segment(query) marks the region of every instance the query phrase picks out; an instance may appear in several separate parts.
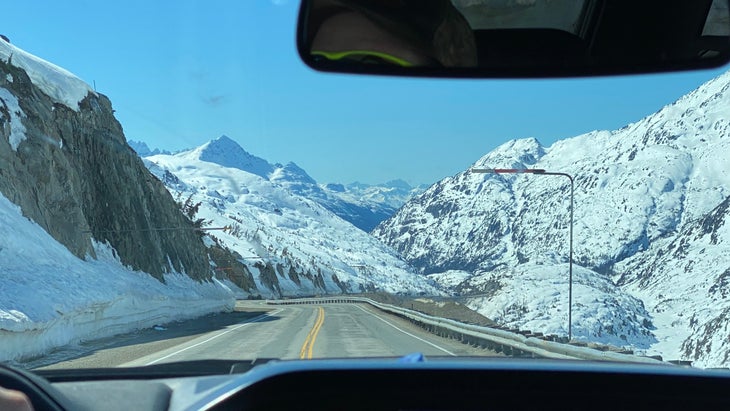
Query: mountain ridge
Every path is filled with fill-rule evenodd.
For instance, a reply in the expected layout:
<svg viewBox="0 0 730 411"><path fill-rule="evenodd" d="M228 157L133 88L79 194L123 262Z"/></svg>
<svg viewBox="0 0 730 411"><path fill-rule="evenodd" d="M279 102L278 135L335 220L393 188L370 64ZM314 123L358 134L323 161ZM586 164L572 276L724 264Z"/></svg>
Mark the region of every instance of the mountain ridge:
<svg viewBox="0 0 730 411"><path fill-rule="evenodd" d="M422 191L424 186L412 187L403 180L393 180L381 185L371 185L358 183L342 184L334 183L320 184L302 168L292 161L283 164L277 163L273 164L264 159L249 153L234 140L224 135L198 147L173 153L158 149L152 150L143 142L133 142L139 155L144 158L160 154L186 154L192 159L197 159L230 168L234 168L257 175L263 179L279 185L297 195L314 200L327 209L364 231L369 232L380 222L391 215L412 196Z"/></svg>
<svg viewBox="0 0 730 411"><path fill-rule="evenodd" d="M252 273L259 292L267 296L288 296L336 293L364 292L377 290L402 293L439 293L426 278L417 275L391 250L311 198L299 194L277 179L271 181L253 173L203 160L199 148L173 155L158 155L144 158L148 169L166 184L171 193L179 198L189 198L192 203L200 204L196 217L204 220L217 227L230 227L226 230L209 233L209 244L216 243L231 249L236 255L236 261L245 266L245 270Z"/></svg>
<svg viewBox="0 0 730 411"><path fill-rule="evenodd" d="M435 275L450 270L466 270L472 275L455 288L476 291L488 290L501 278L506 278L505 290L516 288L514 271L530 266L557 267L568 262L568 234L570 226L570 181L560 176L525 174L492 175L472 173L470 168L535 168L571 174L575 179L574 262L597 280L608 278L615 282L615 293L627 293L641 301L649 314L647 328L656 339L646 350L706 364L728 364L730 344L717 339L720 334L704 335L702 330L727 330L729 300L717 293L725 281L730 234L716 234L714 246L689 246L703 238L712 241L711 233L701 237L691 233L706 232L707 221L719 221L716 209L730 196L730 174L726 166L730 151L730 126L727 119L730 105L730 72L726 72L652 114L615 131L594 131L558 141L545 148L534 138L509 141L476 161L469 169L441 181L404 205L394 216L380 224L372 233L394 249L421 272ZM472 306L487 316L508 307L507 301L472 300ZM564 309L530 306L546 315L560 316ZM688 248L688 254L666 254L671 245ZM546 332L565 332L560 324L543 324ZM637 270L652 271L652 283L636 275ZM528 321L527 317L509 319L514 327ZM642 318L640 307L630 313L620 314ZM582 337L602 338L593 330ZM724 226L716 224L715 233L725 233ZM712 300L713 310L701 308ZM676 307L668 306L668 301L676 301Z"/></svg>

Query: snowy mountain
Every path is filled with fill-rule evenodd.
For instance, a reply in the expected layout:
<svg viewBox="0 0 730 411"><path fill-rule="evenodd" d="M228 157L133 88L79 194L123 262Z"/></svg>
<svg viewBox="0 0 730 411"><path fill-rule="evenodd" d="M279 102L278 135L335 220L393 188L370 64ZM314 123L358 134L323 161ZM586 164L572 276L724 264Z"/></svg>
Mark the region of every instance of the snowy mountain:
<svg viewBox="0 0 730 411"><path fill-rule="evenodd" d="M705 364L728 364L727 316L730 300L721 291L727 278L729 237L724 234L723 205L730 194L730 171L726 165L730 152L730 73L726 73L650 116L616 131L596 131L557 142L545 148L536 139L511 140L478 160L472 168L535 168L567 173L575 177L574 253L576 263L587 280L585 286L606 290L620 300L628 298L627 292L644 303L650 317L647 322L639 304L619 304L628 312L615 318L636 317L638 336L650 329L657 340L648 350ZM540 272L564 273L568 255L568 236L570 209L570 181L562 176L476 174L468 170L438 182L376 228L372 234L393 247L422 273L438 273L450 270L465 270L475 275L455 288L470 291L523 295L532 305L545 290L515 292L517 281L503 280L518 272L529 276L528 281L546 276ZM494 298L471 302L488 316L513 304ZM580 307L575 323L587 339L602 339L586 325L585 310L596 311L594 306ZM564 315L564 310L543 305L527 307L552 316ZM530 316L504 317L515 325L531 323ZM545 322L548 331L557 329ZM551 269L527 269L537 266Z"/></svg>
<svg viewBox="0 0 730 411"><path fill-rule="evenodd" d="M227 136L223 135L217 139L211 141L196 149L199 160L218 164L224 167L234 168L266 178L274 172L275 167L265 160L255 156L247 152L234 141Z"/></svg>
<svg viewBox="0 0 730 411"><path fill-rule="evenodd" d="M250 154L232 139L224 135L195 149L202 161L218 164L224 167L233 168L257 175L274 183L296 194L314 201L364 231L369 232L382 221L390 216L411 197L423 191L424 187L412 187L403 181L397 180L380 185L370 185L355 183L346 186L341 184L319 184L303 169L293 162L285 164L271 164L266 160ZM171 154L170 152L152 151L143 142L129 142L142 158L158 154Z"/></svg>
<svg viewBox="0 0 730 411"><path fill-rule="evenodd" d="M394 180L382 184L372 185L355 182L347 185L332 183L319 186L322 191L319 195L309 192L301 192L302 195L311 195L315 198L322 198L320 203L329 209L367 232L372 231L379 223L393 215L398 209L410 199L425 190L425 186L412 187L403 180Z"/></svg>
<svg viewBox="0 0 730 411"><path fill-rule="evenodd" d="M350 196L346 192L340 191L338 185L327 185L321 186L302 169L292 162L285 165L278 165L274 172L269 176L271 181L287 189L294 194L313 200L335 214L364 231L369 232L379 223L393 214L396 210L387 204L364 200L355 196Z"/></svg>
<svg viewBox="0 0 730 411"><path fill-rule="evenodd" d="M218 139L195 149L174 155L159 155L145 158L148 168L165 183L172 194L181 200L191 198L192 203L201 203L197 217L205 219L213 227L231 226L230 230L210 231L211 243L219 243L238 253L237 260L252 273L259 291L268 295L304 295L381 290L389 292L432 293L436 291L423 276L418 275L389 248L318 203L298 193L319 188L301 169L292 163L274 169L270 175L260 176L262 167L249 167L250 172L209 161L212 157L206 153L212 145L231 144L231 140ZM232 158L230 164L242 165ZM249 160L246 164L263 164ZM229 267L217 267L224 272Z"/></svg>
<svg viewBox="0 0 730 411"><path fill-rule="evenodd" d="M312 189L313 186L317 186L317 182L310 176L303 169L293 162L289 162L283 166L279 164L273 173L269 174L269 180L276 183L287 186L292 192L304 192Z"/></svg>

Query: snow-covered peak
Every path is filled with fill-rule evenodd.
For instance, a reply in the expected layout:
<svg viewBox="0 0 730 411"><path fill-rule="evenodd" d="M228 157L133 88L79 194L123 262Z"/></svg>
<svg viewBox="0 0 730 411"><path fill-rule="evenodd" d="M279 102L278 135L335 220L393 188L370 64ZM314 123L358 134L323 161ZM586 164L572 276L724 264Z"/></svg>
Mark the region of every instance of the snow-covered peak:
<svg viewBox="0 0 730 411"><path fill-rule="evenodd" d="M314 185L318 184L313 178L306 173L307 172L293 162L290 162L285 165L277 167L270 176L270 181L275 182L284 181Z"/></svg>
<svg viewBox="0 0 730 411"><path fill-rule="evenodd" d="M401 179L394 179L396 180L391 180L383 184L385 187L404 190L411 190L413 187L405 181Z"/></svg>
<svg viewBox="0 0 730 411"><path fill-rule="evenodd" d="M723 94L728 93L728 86L730 83L730 70L703 84L702 86L682 97L668 107L677 105L682 106L706 106L711 101L723 98Z"/></svg>
<svg viewBox="0 0 730 411"><path fill-rule="evenodd" d="M268 162L247 152L237 142L224 135L217 139L213 140L194 150L199 160L214 163L225 167L234 168L254 174L264 178L268 180L270 174L274 171L274 167Z"/></svg>
<svg viewBox="0 0 730 411"><path fill-rule="evenodd" d="M82 80L68 71L33 55L5 41L0 38L0 60L8 62L13 66L23 69L29 76L33 84L39 88L56 102L64 105L76 111L79 111L79 102L85 98L89 93L95 94L92 88Z"/></svg>
<svg viewBox="0 0 730 411"><path fill-rule="evenodd" d="M523 138L509 141L501 145L477 161L474 166L478 168L527 168L532 166L542 158L545 154L545 149L536 138Z"/></svg>

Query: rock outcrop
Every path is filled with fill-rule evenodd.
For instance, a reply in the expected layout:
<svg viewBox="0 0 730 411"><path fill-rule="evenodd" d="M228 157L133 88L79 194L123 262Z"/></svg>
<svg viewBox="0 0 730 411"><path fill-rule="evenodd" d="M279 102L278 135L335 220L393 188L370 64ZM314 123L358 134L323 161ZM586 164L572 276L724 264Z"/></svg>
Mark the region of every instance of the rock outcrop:
<svg viewBox="0 0 730 411"><path fill-rule="evenodd" d="M210 279L211 271L206 250L199 235L161 182L149 172L127 143L108 98L90 90L76 104L58 96L65 96L64 81L82 82L63 70L3 42L0 57L0 193L22 208L24 215L37 223L79 258L95 257L93 241L110 244L125 265L151 274L162 281L163 274L172 270L183 272L196 279ZM41 77L44 69L51 77ZM55 83L54 75L60 79Z"/></svg>

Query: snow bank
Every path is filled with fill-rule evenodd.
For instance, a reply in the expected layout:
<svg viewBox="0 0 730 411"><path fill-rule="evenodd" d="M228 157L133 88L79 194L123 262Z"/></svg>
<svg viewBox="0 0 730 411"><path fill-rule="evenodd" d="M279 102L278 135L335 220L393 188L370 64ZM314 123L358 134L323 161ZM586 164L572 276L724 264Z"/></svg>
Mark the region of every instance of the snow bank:
<svg viewBox="0 0 730 411"><path fill-rule="evenodd" d="M22 50L7 42L0 40L0 59L26 71L32 82L56 102L65 105L74 110L79 111L78 103L86 97L89 93L96 94L91 87L82 80L66 70Z"/></svg>
<svg viewBox="0 0 730 411"><path fill-rule="evenodd" d="M469 299L467 306L502 325L547 334L568 335L568 264L524 264L516 268L496 271L476 276L467 281L470 286L489 292L492 296ZM573 270L572 339L588 342L597 342L622 347L645 349L656 342L651 317L640 300L631 296L602 276L590 270L574 265Z"/></svg>
<svg viewBox="0 0 730 411"><path fill-rule="evenodd" d="M166 275L164 284L145 273L133 271L123 266L115 257L110 247L96 244L97 259L79 260L39 226L23 216L19 208L0 194L0 305L0 361L4 361L39 355L53 348L85 340L105 337L172 321L197 317L208 313L231 310L235 303L233 285L225 285L219 282L198 283L185 274L177 273Z"/></svg>

